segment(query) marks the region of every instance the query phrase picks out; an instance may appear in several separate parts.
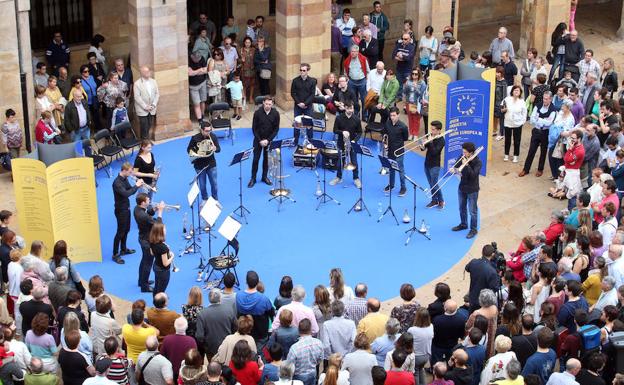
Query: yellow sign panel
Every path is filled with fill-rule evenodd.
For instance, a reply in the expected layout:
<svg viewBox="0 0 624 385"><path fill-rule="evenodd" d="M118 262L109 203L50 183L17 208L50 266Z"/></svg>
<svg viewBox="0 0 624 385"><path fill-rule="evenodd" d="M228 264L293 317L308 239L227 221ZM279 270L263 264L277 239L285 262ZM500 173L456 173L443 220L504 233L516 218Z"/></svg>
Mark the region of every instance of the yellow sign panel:
<svg viewBox="0 0 624 385"><path fill-rule="evenodd" d="M498 130L498 128L494 126L494 120L493 122L494 114L495 91L496 81L496 70L493 68L491 68L486 70L481 74L482 78L490 83L490 106L489 110L490 112L489 117L489 121L488 128L489 126L488 135L488 144L487 159L491 161L492 155L492 149L491 151L492 143L492 137L495 131L493 130Z"/></svg>
<svg viewBox="0 0 624 385"><path fill-rule="evenodd" d="M437 120L441 122L443 132L446 128L446 109L447 89L451 79L448 75L440 71L435 70L430 71L429 80L429 122Z"/></svg>

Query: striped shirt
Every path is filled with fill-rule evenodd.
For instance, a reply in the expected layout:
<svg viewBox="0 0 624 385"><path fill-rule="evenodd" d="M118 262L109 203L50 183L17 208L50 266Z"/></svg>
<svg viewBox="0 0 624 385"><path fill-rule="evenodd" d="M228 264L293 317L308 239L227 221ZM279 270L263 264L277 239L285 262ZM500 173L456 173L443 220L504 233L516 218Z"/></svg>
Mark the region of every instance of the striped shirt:
<svg viewBox="0 0 624 385"><path fill-rule="evenodd" d="M110 380L115 382L120 385L129 385L128 372L128 368L129 364L128 361L124 355L120 353L117 353L114 358L108 357L112 361L110 366L106 377Z"/></svg>
<svg viewBox="0 0 624 385"><path fill-rule="evenodd" d="M345 318L353 320L356 325L360 322L359 321L367 315L367 299L365 298L355 297L352 302L347 305L345 309Z"/></svg>
<svg viewBox="0 0 624 385"><path fill-rule="evenodd" d="M295 376L301 375L314 374L316 373L316 366L323 360L323 346L321 341L309 335L300 337L299 341L292 345L287 356L287 361L295 365Z"/></svg>

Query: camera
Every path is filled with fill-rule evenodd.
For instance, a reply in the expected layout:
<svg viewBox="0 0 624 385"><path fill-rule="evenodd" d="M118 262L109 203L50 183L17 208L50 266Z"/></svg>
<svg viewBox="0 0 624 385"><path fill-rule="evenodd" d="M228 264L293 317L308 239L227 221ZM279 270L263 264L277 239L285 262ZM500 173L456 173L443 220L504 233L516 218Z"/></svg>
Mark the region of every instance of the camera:
<svg viewBox="0 0 624 385"><path fill-rule="evenodd" d="M506 260L504 255L505 254L498 250L497 243L495 242L491 242L491 246L492 246L494 250L494 254L491 260L492 263L498 274L502 276L506 270Z"/></svg>

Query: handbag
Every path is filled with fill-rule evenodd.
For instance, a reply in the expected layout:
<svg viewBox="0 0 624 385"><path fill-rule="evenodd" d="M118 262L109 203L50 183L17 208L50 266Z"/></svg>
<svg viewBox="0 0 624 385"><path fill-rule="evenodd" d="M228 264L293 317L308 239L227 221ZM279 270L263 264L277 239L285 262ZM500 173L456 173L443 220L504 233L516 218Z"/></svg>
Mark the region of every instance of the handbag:
<svg viewBox="0 0 624 385"><path fill-rule="evenodd" d="M563 145L563 141L559 140L555 145L553 149L552 156L554 158L558 159L562 159L564 155Z"/></svg>
<svg viewBox="0 0 624 385"><path fill-rule="evenodd" d="M551 51L548 51L546 55L546 59L549 64L552 65L554 62L554 57Z"/></svg>
<svg viewBox="0 0 624 385"><path fill-rule="evenodd" d="M269 69L261 69L259 75L261 79L267 80L271 78L271 70Z"/></svg>
<svg viewBox="0 0 624 385"><path fill-rule="evenodd" d="M153 358L160 354L161 353L156 353L150 357L143 366L142 368L138 368L138 361L137 364L137 368L140 369L140 375L135 375L138 377L137 381L139 385L149 385L144 379L144 372L147 367Z"/></svg>
<svg viewBox="0 0 624 385"><path fill-rule="evenodd" d="M413 103L409 103L408 105L408 109L409 113L414 114L419 113L418 105Z"/></svg>
<svg viewBox="0 0 624 385"><path fill-rule="evenodd" d="M77 291L81 294L83 300L86 298L86 290L84 286L80 280L76 281L73 280L73 275L71 274L72 268L71 262L68 257L68 260L67 258L69 264L68 273L72 281L75 285Z"/></svg>

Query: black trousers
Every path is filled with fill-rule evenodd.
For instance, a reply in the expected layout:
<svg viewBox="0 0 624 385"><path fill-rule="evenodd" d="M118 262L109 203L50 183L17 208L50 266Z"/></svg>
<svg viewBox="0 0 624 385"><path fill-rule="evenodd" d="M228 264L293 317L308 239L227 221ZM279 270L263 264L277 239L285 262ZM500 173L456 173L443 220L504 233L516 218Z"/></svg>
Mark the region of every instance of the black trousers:
<svg viewBox="0 0 624 385"><path fill-rule="evenodd" d="M113 255L117 255L119 251L123 251L127 249L126 245L127 237L128 233L130 229L131 220L130 211L129 209L115 209L115 216L117 220L117 231L114 238L113 251Z"/></svg>
<svg viewBox="0 0 624 385"><path fill-rule="evenodd" d="M252 164L251 179L255 180L257 175L258 167L259 160L261 155L263 156L262 171L262 178L266 178L268 173L268 154L269 144L265 147L261 146L258 139L254 139L253 144L253 157Z"/></svg>
<svg viewBox="0 0 624 385"><path fill-rule="evenodd" d="M385 43L385 39L378 39L378 59L379 61L383 61L383 54Z"/></svg>
<svg viewBox="0 0 624 385"><path fill-rule="evenodd" d="M538 171L543 172L548 149L548 136L549 130L542 130L537 128L533 128L530 141L530 145L524 167L524 171L527 173L530 171L532 163L539 147L540 153L538 167Z"/></svg>
<svg viewBox="0 0 624 385"><path fill-rule="evenodd" d="M139 272L138 285L143 289L148 287L149 276L154 262L154 257L150 251L150 246L148 241L139 239L140 247L141 245L142 256L139 267Z"/></svg>
<svg viewBox="0 0 624 385"><path fill-rule="evenodd" d="M260 78L259 73L257 75L258 84L259 84L260 95L264 96L266 95L270 95L270 79L264 79Z"/></svg>
<svg viewBox="0 0 624 385"><path fill-rule="evenodd" d="M94 126L95 132L97 132L104 128L102 121L101 114L98 102L95 102L91 105L89 105L89 108Z"/></svg>
<svg viewBox="0 0 624 385"><path fill-rule="evenodd" d="M342 173L344 165L343 163L344 143L344 138L342 134L338 134L337 145L339 153L337 173L336 177L342 179ZM357 167L353 171L353 178L354 180L359 178L359 169L357 161L357 157L353 146L350 147L350 153L351 163Z"/></svg>
<svg viewBox="0 0 624 385"><path fill-rule="evenodd" d="M153 125L154 125L155 119L155 117L157 116L148 114L149 115L143 116L139 116L140 130L140 139L149 139L150 137L150 131Z"/></svg>
<svg viewBox="0 0 624 385"><path fill-rule="evenodd" d="M389 116L389 110L388 108L382 109L380 109L375 106L370 109L370 114L368 120L370 122L374 122L375 120L376 114L380 114L380 122L384 125Z"/></svg>
<svg viewBox="0 0 624 385"><path fill-rule="evenodd" d="M521 140L522 126L517 127L504 127L504 154L509 156L510 146L511 148L512 134L513 136L513 146L514 144L513 155L518 157L520 148Z"/></svg>

